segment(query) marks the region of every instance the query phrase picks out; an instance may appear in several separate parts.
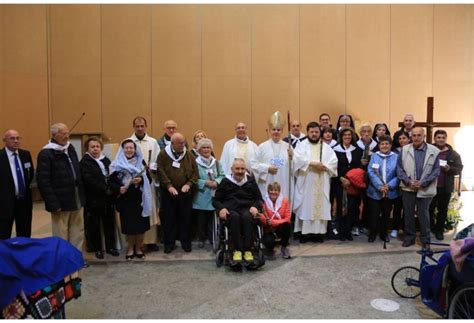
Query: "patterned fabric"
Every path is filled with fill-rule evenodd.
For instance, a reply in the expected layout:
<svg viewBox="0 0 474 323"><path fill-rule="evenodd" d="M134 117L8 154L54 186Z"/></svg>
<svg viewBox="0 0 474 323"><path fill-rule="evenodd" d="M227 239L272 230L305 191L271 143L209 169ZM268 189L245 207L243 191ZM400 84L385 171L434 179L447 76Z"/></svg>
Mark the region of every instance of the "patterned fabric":
<svg viewBox="0 0 474 323"><path fill-rule="evenodd" d="M67 302L81 296L81 280L77 271L71 275L66 277L61 281L40 290L30 295L25 295L23 291L8 305L3 309L1 315L3 319L47 319L53 316L60 311Z"/></svg>

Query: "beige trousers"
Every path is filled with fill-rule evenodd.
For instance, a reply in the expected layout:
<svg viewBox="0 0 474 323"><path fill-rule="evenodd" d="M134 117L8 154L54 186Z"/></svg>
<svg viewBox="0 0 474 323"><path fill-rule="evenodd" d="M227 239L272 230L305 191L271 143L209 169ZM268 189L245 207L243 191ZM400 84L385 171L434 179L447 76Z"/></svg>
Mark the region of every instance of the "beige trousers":
<svg viewBox="0 0 474 323"><path fill-rule="evenodd" d="M73 211L51 212L52 222L52 232L53 236L60 237L68 241L82 252L83 251L84 237L84 229L83 212L83 208Z"/></svg>

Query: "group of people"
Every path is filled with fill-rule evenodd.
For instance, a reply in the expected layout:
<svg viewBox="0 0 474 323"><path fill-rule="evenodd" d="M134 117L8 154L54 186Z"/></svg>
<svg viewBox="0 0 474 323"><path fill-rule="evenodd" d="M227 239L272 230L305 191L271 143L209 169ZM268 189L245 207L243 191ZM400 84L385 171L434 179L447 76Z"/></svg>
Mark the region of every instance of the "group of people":
<svg viewBox="0 0 474 323"><path fill-rule="evenodd" d="M321 114L318 121L307 123L305 135L298 120L291 122L289 135L284 134L285 123L279 112L275 112L268 121L269 139L257 146L248 136L246 124L240 122L235 125L235 137L226 142L219 159L215 158L213 143L202 129L195 132L190 147L175 121L169 120L164 123L164 134L157 140L147 134L147 120L137 116L133 121L134 134L122 141L113 162L103 155L103 141L91 136L85 143L85 153L80 160L69 140L69 128L63 123L51 125L51 138L38 155L36 172L29 152L20 148L20 134L14 130L6 131L3 138L5 145L0 154L0 199L0 239L9 239L15 221L17 236L31 236L32 201L31 184L35 176L46 210L51 213L53 235L64 238L81 250L86 239L86 248L102 260L104 252L119 257L116 240L116 224L127 238L126 259L145 259L145 252L158 251L161 240L166 254L175 250L177 239L185 252L192 252L193 233L197 235L199 249L209 240L211 244L214 214L229 228L233 261L253 261L252 246L255 220L264 228L263 242L268 253L272 253L277 242L281 244L281 257L290 258L288 247L291 233L303 243L310 241L321 242L328 238L350 241L363 230L368 230L368 242L374 242L377 236L387 242L390 236L396 238L400 229L404 232L403 247L416 243L415 212L418 216L421 232L420 239L423 246L430 241L431 229L437 239L442 240L448 205L454 186L454 176L460 174L462 168L461 157L447 143L447 133L443 130L436 130L433 145L426 143L424 129L416 127L413 115L407 114L404 119L404 126L391 137L386 123L362 124L357 130L351 115L340 115L334 128L328 113ZM115 211L119 213L120 223L115 223Z"/></svg>

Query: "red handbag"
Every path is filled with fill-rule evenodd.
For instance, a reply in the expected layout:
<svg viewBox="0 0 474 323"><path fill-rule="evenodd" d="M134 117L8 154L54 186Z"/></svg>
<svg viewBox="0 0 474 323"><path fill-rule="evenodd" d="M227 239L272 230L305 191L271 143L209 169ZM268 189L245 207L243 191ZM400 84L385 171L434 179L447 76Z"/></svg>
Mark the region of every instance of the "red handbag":
<svg viewBox="0 0 474 323"><path fill-rule="evenodd" d="M364 191L367 187L366 178L366 171L360 168L355 168L350 170L346 173L345 178L349 180L351 184L347 190L347 194L354 196L356 196L360 194L363 189Z"/></svg>

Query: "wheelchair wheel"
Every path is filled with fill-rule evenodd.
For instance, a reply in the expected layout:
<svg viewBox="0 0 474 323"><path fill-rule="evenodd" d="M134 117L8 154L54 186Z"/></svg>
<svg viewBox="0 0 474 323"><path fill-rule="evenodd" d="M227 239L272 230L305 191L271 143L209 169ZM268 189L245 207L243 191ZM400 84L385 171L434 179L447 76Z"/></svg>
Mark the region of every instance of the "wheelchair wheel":
<svg viewBox="0 0 474 323"><path fill-rule="evenodd" d="M265 263L265 256L263 252L263 249L259 249L258 254L258 259L259 267L263 266Z"/></svg>
<svg viewBox="0 0 474 323"><path fill-rule="evenodd" d="M409 283L413 281L419 282L419 276L420 272L418 268L411 266L400 267L392 276L391 283L392 287L396 294L404 298L416 298L421 293L419 286Z"/></svg>
<svg viewBox="0 0 474 323"><path fill-rule="evenodd" d="M213 223L213 252L216 253L217 253L219 246L219 229L218 216L217 218L214 214Z"/></svg>
<svg viewBox="0 0 474 323"><path fill-rule="evenodd" d="M462 285L458 288L455 291L452 298L449 303L448 315L447 318L450 319L474 319L474 283L468 283Z"/></svg>
<svg viewBox="0 0 474 323"><path fill-rule="evenodd" d="M216 265L217 267L221 267L224 263L224 254L223 250L217 250L215 258Z"/></svg>

